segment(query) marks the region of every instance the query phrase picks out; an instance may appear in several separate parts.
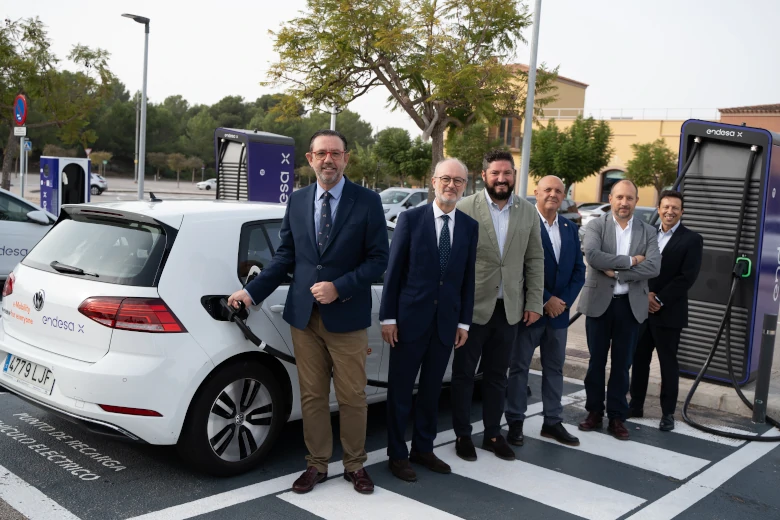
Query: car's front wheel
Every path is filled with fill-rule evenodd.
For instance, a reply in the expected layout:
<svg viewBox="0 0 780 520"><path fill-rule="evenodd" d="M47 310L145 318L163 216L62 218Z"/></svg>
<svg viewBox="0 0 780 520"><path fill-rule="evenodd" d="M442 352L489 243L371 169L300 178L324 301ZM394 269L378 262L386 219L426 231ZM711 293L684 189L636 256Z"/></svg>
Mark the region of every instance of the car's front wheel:
<svg viewBox="0 0 780 520"><path fill-rule="evenodd" d="M95 196L100 195L101 191L99 187L97 186L91 186L91 194Z"/></svg>
<svg viewBox="0 0 780 520"><path fill-rule="evenodd" d="M217 476L233 476L249 470L259 463L273 445L283 426L285 418L284 396L272 372L256 360L245 360L224 366L201 388L192 403L177 446L182 458L198 470Z"/></svg>
<svg viewBox="0 0 780 520"><path fill-rule="evenodd" d="M206 185L205 188L206 190L210 190L211 188L211 186L210 185Z"/></svg>

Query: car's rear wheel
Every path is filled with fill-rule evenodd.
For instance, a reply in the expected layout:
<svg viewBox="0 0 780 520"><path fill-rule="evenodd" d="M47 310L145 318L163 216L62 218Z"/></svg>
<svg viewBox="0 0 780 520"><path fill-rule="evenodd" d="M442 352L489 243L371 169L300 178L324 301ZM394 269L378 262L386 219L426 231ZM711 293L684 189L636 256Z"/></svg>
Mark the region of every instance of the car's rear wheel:
<svg viewBox="0 0 780 520"><path fill-rule="evenodd" d="M99 187L97 186L92 186L90 192L91 190L91 194L96 196L99 195L100 195L101 191Z"/></svg>
<svg viewBox="0 0 780 520"><path fill-rule="evenodd" d="M210 190L211 188L211 186L210 185L206 185L205 188L206 190Z"/></svg>
<svg viewBox="0 0 780 520"><path fill-rule="evenodd" d="M283 394L271 371L257 361L245 360L222 367L199 391L192 403L177 446L182 457L196 469L217 476L233 476L249 470L262 460L276 440L284 423L285 408Z"/></svg>

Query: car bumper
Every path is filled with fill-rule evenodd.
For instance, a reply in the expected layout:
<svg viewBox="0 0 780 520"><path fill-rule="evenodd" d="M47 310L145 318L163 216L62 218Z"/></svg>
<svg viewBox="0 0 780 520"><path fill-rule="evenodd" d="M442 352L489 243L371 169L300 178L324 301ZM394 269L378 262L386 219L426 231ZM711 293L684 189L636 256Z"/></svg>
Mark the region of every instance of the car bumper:
<svg viewBox="0 0 780 520"><path fill-rule="evenodd" d="M5 334L0 319L0 360L5 360L8 352L50 369L55 380L51 394L47 395L0 371L0 385L34 405L52 412L93 432L150 444L169 445L177 442L190 400L199 383L213 366L205 354L189 335L175 334L176 339L187 355L167 355L166 349L179 354L180 347L165 348L166 338L156 337L154 341L162 341L161 352L147 353L108 352L104 357L95 363L84 362L46 351L15 339ZM147 417L105 412L98 404L153 410L160 413L163 417Z"/></svg>

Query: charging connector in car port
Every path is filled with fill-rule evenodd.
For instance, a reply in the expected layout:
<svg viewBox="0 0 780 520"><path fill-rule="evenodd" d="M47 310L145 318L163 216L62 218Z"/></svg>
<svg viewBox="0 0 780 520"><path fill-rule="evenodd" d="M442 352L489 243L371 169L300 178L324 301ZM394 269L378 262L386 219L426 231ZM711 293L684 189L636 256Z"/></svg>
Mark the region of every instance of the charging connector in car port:
<svg viewBox="0 0 780 520"><path fill-rule="evenodd" d="M747 278L751 275L752 271L752 261L747 257L743 255L737 258L734 268L733 274L738 277Z"/></svg>

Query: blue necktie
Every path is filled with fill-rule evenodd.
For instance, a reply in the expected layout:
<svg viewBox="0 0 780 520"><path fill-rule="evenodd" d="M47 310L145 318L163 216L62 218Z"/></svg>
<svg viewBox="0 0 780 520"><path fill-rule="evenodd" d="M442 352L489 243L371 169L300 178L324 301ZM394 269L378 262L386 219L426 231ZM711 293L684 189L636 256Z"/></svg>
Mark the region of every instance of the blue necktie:
<svg viewBox="0 0 780 520"><path fill-rule="evenodd" d="M321 254L327 244L330 233L332 229L332 220L330 204L330 199L332 196L329 192L325 192L321 197L322 202L320 212L319 226L317 238L317 242Z"/></svg>
<svg viewBox="0 0 780 520"><path fill-rule="evenodd" d="M440 267L440 277L443 277L449 258L451 250L451 240L448 222L450 218L448 215L442 215L441 218L443 222L443 226L440 234L439 245Z"/></svg>

